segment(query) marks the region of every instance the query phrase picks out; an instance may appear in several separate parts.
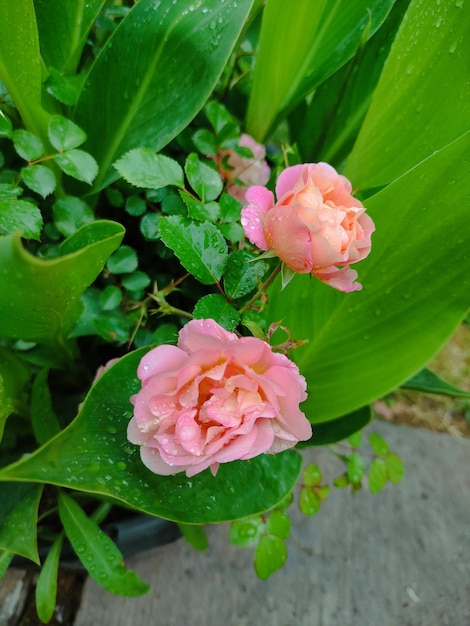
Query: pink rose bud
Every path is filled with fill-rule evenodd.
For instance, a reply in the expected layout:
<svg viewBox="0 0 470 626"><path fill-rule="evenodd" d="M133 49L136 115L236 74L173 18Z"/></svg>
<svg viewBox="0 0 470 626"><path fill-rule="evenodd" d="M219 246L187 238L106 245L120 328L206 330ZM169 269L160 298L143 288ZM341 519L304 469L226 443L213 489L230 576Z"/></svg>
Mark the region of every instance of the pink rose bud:
<svg viewBox="0 0 470 626"><path fill-rule="evenodd" d="M233 150L223 150L218 153L217 160L222 178L228 183L227 192L241 202L245 202L245 193L248 187L254 185L265 185L268 181L270 177L270 168L265 160L266 153L264 146L258 143L250 136L246 134L242 134L239 143L240 147L248 148L252 153L253 157L244 157ZM230 168L224 168L225 161ZM225 160L224 161L224 157L229 157Z"/></svg>
<svg viewBox="0 0 470 626"><path fill-rule="evenodd" d="M241 222L247 238L262 250L273 250L278 257L296 273L310 273L326 284L345 292L360 290L362 286L355 282L358 273L348 266L365 258L371 250L371 236L375 228L362 203L351 195L351 185L348 179L337 173L335 169L326 163L296 165L285 169L279 176L276 186L277 203L272 192L261 186L253 186L246 193L246 205L242 210Z"/></svg>
<svg viewBox="0 0 470 626"><path fill-rule="evenodd" d="M212 319L190 321L180 330L178 346L161 345L147 353L140 362L137 373L142 383L141 391L130 398L135 410L128 427L128 439L139 446L142 462L156 474L169 475L184 471L189 478L209 467L215 476L220 463L249 459L263 453L277 453L294 446L298 441L310 438L312 431L311 425L299 408L299 403L306 399L306 383L295 364L282 354L273 352L267 343L255 337L238 337L235 333L228 332Z"/></svg>

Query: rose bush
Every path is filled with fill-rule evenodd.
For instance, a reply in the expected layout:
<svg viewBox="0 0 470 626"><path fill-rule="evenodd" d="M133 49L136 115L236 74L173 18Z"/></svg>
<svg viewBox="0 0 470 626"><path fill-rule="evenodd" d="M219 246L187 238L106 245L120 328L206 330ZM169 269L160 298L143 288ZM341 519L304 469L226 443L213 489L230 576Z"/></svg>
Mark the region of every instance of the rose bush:
<svg viewBox="0 0 470 626"><path fill-rule="evenodd" d="M142 383L142 389L130 399L134 405L134 414L129 423L128 437L131 442L139 445L143 463L156 474L169 475L184 471L190 477L210 467L212 474L216 474L219 464L240 459L249 459L262 453L276 453L292 447L300 440L308 440L312 433L311 425L299 408L299 403L306 399L306 383L295 364L282 354L274 353L266 342L253 337L239 337L234 333L228 332L212 319L190 321L180 330L178 345L160 345L145 355L138 368L138 376Z"/></svg>
<svg viewBox="0 0 470 626"><path fill-rule="evenodd" d="M307 163L286 168L279 176L276 186L277 200L275 204L273 193L265 187L253 186L246 193L247 206L242 209L242 225L247 238L262 250L273 250L278 257L296 273L310 273L331 286L345 292L360 290L362 285L355 282L358 273L348 267L353 263L362 260L369 254L374 225L361 202L351 195L351 183L343 176L338 174L333 167L325 163Z"/></svg>
<svg viewBox="0 0 470 626"><path fill-rule="evenodd" d="M238 145L242 148L246 148L251 151L252 156L243 156L234 150L220 150L216 158L221 176L228 183L227 192L241 202L245 202L245 195L247 188L253 185L264 185L269 181L271 170L265 159L266 153L264 145L258 143L248 134L245 133L241 135Z"/></svg>

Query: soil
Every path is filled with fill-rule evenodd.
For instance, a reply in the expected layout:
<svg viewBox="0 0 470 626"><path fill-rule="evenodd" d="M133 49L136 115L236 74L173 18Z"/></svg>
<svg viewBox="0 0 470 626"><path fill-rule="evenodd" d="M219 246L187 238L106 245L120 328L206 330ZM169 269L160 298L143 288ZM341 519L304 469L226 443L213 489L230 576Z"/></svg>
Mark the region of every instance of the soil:
<svg viewBox="0 0 470 626"><path fill-rule="evenodd" d="M404 390L398 390L385 398L375 403L374 408L378 417L397 424L406 424L410 426L427 429L436 432L443 432L458 437L470 438L470 399L454 398ZM428 364L428 368L448 382L466 391L470 391L470 324L464 323L459 328L439 354Z"/></svg>

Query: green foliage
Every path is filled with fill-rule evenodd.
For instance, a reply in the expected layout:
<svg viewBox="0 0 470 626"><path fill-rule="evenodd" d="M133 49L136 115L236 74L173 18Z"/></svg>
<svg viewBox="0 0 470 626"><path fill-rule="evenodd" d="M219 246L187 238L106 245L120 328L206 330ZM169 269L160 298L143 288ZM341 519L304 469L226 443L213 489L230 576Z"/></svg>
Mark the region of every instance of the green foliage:
<svg viewBox="0 0 470 626"><path fill-rule="evenodd" d="M211 318L229 331L234 331L240 322L240 315L220 294L210 294L200 299L193 310L193 316L197 319Z"/></svg>
<svg viewBox="0 0 470 626"><path fill-rule="evenodd" d="M259 139L265 138L286 111L291 109L354 55L366 28L366 37L371 37L384 21L393 4L393 0L368 2L361 1L352 3L347 0L323 1L313 4L307 0L298 0L294 12L290 5L280 0L271 0L264 11L259 46L247 116L248 132ZM295 45L291 44L295 35Z"/></svg>
<svg viewBox="0 0 470 626"><path fill-rule="evenodd" d="M0 549L5 550L14 554L18 554L39 564L39 559L37 547L37 522L38 508L43 485L7 483L0 483L0 493L2 504L0 511Z"/></svg>
<svg viewBox="0 0 470 626"><path fill-rule="evenodd" d="M407 389L419 391L426 393L436 394L460 398L470 398L470 392L464 390L450 384L428 369L424 368L400 386L404 389Z"/></svg>
<svg viewBox="0 0 470 626"><path fill-rule="evenodd" d="M54 542L43 564L37 580L35 593L37 613L41 621L46 624L50 621L53 615L56 603L58 567L63 540L63 534L61 533Z"/></svg>
<svg viewBox="0 0 470 626"><path fill-rule="evenodd" d="M183 536L190 545L195 549L199 551L205 551L208 547L208 539L203 526L193 525L180 523L178 526Z"/></svg>
<svg viewBox="0 0 470 626"><path fill-rule="evenodd" d="M0 335L8 337L15 337L36 341L41 340L49 341L65 337L80 314L79 299L84 290L98 275L110 253L119 245L123 235L123 228L117 223L101 221L85 226L63 244L64 255L52 260L44 260L34 257L24 249L18 235L9 235L0 239L0 291L3 297L0 301ZM17 285L28 285L28 290L18 290Z"/></svg>
<svg viewBox="0 0 470 626"><path fill-rule="evenodd" d="M148 592L149 588L134 572L126 569L123 564L123 557L111 538L106 535L92 519L88 517L79 505L69 496L59 491L59 513L66 535L82 564L93 579L106 589L116 594L127 596L137 596Z"/></svg>
<svg viewBox="0 0 470 626"><path fill-rule="evenodd" d="M184 523L211 523L230 520L258 513L274 507L293 488L300 469L300 454L290 450L278 455L264 455L251 459L249 463L238 461L221 465L215 478L208 470L189 479L183 474L163 477L153 474L141 462L137 447L129 444L126 435L127 424L133 410L128 398L140 388L135 370L147 347L133 352L122 358L102 375L91 389L78 416L72 424L29 456L0 470L0 481L17 481L46 482L109 498L137 510Z"/></svg>
<svg viewBox="0 0 470 626"><path fill-rule="evenodd" d="M269 314L270 320L288 319L292 333L296 336L308 338L310 342L292 355L310 384L310 397L303 406L313 422L325 422L363 405L389 392L405 381L430 359L455 329L468 309L468 248L461 228L466 219L465 186L468 151L468 135L434 154L378 193L367 199L366 205L376 224L372 253L358 267L364 288L362 292L344 295L299 275L281 294L279 284L271 288ZM400 342L389 330L400 326ZM446 237L442 236L442 215L446 216Z"/></svg>
<svg viewBox="0 0 470 626"><path fill-rule="evenodd" d="M138 187L142 187L156 189L170 185L174 185L179 187L183 187L184 181L183 171L180 165L174 160L160 154L156 154L149 150L144 148L137 148L130 151L120 158L114 165L121 176L128 182Z"/></svg>
<svg viewBox="0 0 470 626"><path fill-rule="evenodd" d="M5 235L20 230L25 237L38 240L40 239L40 235L43 224L43 219L40 211L37 206L28 201L16 199L10 199L8 200L0 200L0 234Z"/></svg>

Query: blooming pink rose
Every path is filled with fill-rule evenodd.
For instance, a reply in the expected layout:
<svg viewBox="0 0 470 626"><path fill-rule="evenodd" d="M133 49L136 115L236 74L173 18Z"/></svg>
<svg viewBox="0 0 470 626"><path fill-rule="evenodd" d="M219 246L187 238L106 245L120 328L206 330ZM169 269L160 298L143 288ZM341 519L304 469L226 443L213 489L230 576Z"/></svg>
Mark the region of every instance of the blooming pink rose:
<svg viewBox="0 0 470 626"><path fill-rule="evenodd" d="M295 364L282 354L274 353L266 342L254 337L238 337L235 333L228 332L212 319L190 321L180 330L178 346L161 345L144 355L137 372L143 388L131 398L135 410L128 427L128 439L133 443L141 446L140 452L143 463L156 474L169 475L185 471L188 478L210 467L213 474L217 472L219 464L239 459L249 459L263 453L277 453L293 446L300 440L307 440L312 434L311 425L299 408L299 403L306 399L306 383Z"/></svg>
<svg viewBox="0 0 470 626"><path fill-rule="evenodd" d="M240 147L248 148L252 153L253 157L244 157L233 150L221 150L217 156L217 160L222 178L228 183L227 192L241 202L245 202L245 193L248 187L252 185L265 185L268 181L270 177L270 168L265 160L266 153L264 146L258 143L250 136L246 134L242 134L239 143ZM223 162L224 157L227 157L226 162L229 168L224 168Z"/></svg>
<svg viewBox="0 0 470 626"><path fill-rule="evenodd" d="M322 281L337 289L346 292L359 290L363 287L356 282L357 272L350 269L349 265L363 259L369 254L371 246L371 236L375 228L362 203L351 195L351 183L327 163L296 165L285 169L279 176L276 186L277 203L272 192L261 186L253 186L246 193L247 206L243 207L241 223L248 239L262 250L273 250L278 257L295 272L312 274Z"/></svg>

